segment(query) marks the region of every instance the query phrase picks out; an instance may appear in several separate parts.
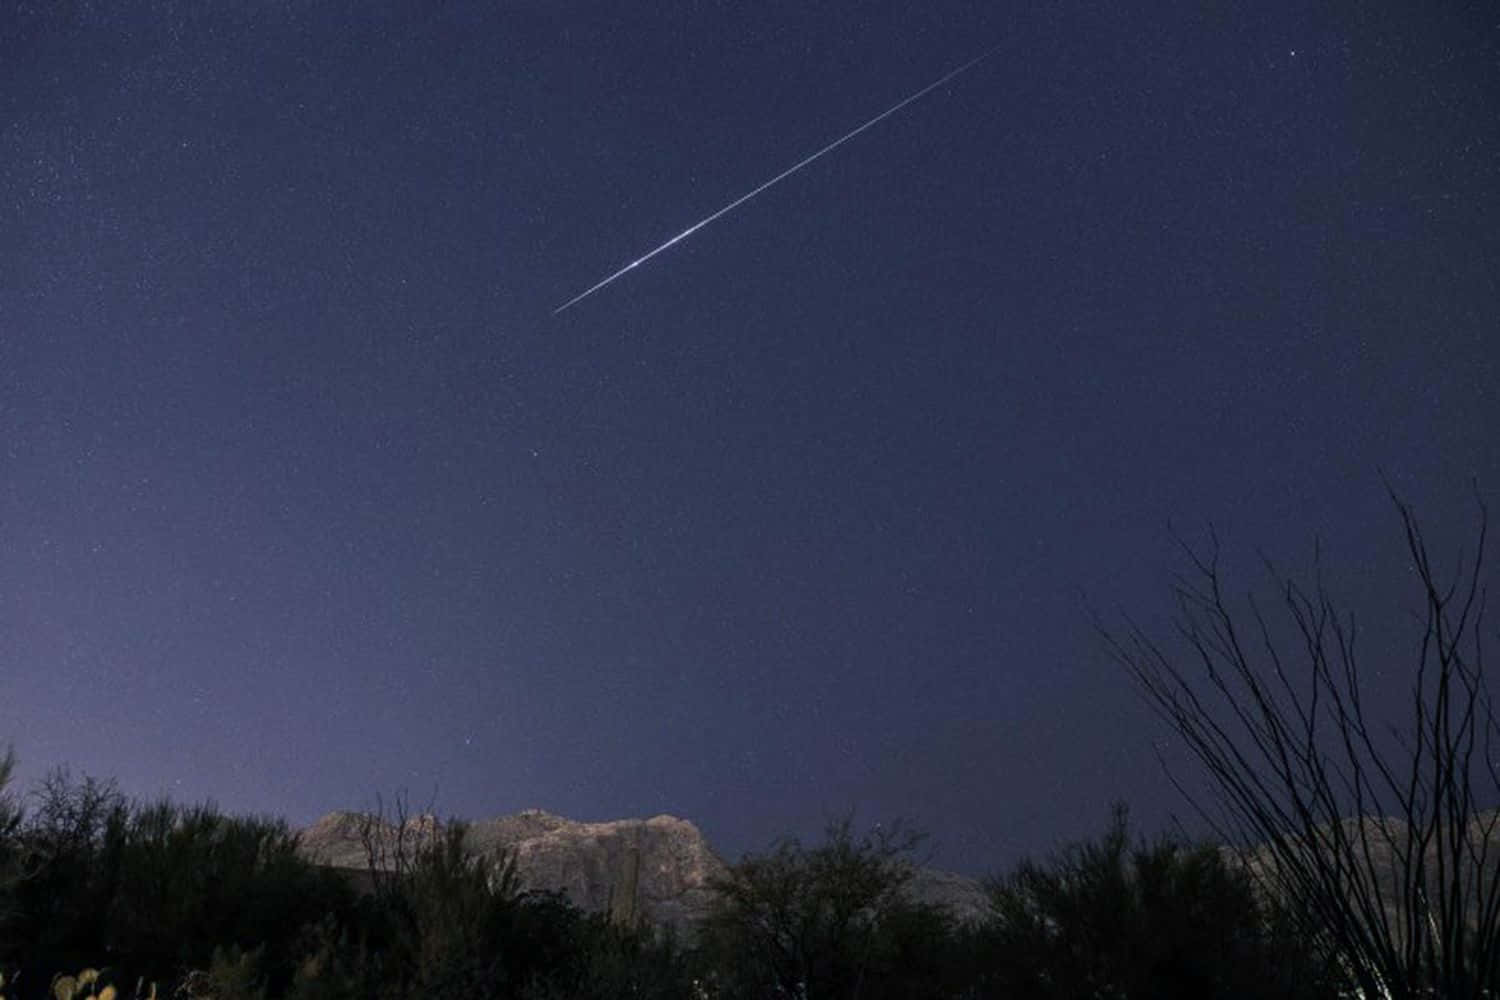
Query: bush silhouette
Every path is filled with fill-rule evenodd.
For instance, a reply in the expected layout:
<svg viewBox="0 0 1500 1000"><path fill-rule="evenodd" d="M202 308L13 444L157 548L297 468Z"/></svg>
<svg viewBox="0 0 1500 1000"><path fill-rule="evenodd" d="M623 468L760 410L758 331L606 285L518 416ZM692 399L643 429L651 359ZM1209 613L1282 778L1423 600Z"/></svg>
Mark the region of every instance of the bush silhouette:
<svg viewBox="0 0 1500 1000"><path fill-rule="evenodd" d="M411 998L466 992L515 998L681 997L690 995L685 961L674 943L647 930L613 926L603 915L585 915L557 893L521 891L513 854L495 861L473 856L465 848L466 826L454 820L441 826L421 818L415 837L399 802L391 835L376 832L386 824L374 816L366 835L374 890L343 917L326 920L311 932L290 995L298 1000L335 1000L376 997Z"/></svg>
<svg viewBox="0 0 1500 1000"><path fill-rule="evenodd" d="M1404 538L1409 581L1419 607L1406 648L1371 650L1351 610L1329 588L1319 555L1306 576L1288 575L1267 563L1269 600L1237 601L1214 534L1205 547L1182 546L1188 564L1173 586L1178 611L1170 631L1162 636L1131 623L1097 626L1109 650L1202 768L1211 792L1190 802L1221 839L1237 847L1270 890L1299 918L1301 934L1335 957L1357 991L1365 996L1487 998L1500 993L1500 878L1495 877L1495 846L1500 837L1500 767L1489 752L1500 733L1494 686L1485 664L1488 513L1480 496L1472 545L1447 572L1436 567L1413 509L1391 494ZM1368 689L1373 673L1400 677L1408 693L1390 715Z"/></svg>
<svg viewBox="0 0 1500 1000"><path fill-rule="evenodd" d="M916 871L911 856L922 838L898 825L856 836L848 819L829 825L823 844L808 849L795 840L781 841L769 854L745 856L716 887L719 896L702 934L708 981L724 1000L766 996L863 998L924 996L932 987L932 955L949 936L950 922L944 912L910 902L904 893Z"/></svg>
<svg viewBox="0 0 1500 1000"><path fill-rule="evenodd" d="M94 967L125 996L131 983L159 984L159 996L221 1000L402 1000L466 992L519 1000L845 998L849 1000L1136 997L1245 999L1335 996L1334 980L1280 913L1263 903L1244 873L1217 849L1168 839L1132 841L1122 805L1101 838L1068 846L1043 864L1028 862L989 884L991 913L980 925L959 925L946 910L912 901L913 853L922 839L898 825L857 835L848 820L830 825L823 843L808 848L792 839L739 861L719 883L711 913L687 947L651 928L580 911L557 893L522 891L513 854L493 861L467 852L463 824L399 818L395 851L381 854L371 838L370 891L357 895L344 877L301 860L295 836L278 820L224 816L212 806L129 805L112 784L55 771L44 780L29 815L4 794L10 756L0 762L0 957L6 1000L41 998L55 975Z"/></svg>
<svg viewBox="0 0 1500 1000"><path fill-rule="evenodd" d="M349 907L353 895L338 876L309 864L296 855L296 840L282 821L224 816L210 805L185 808L166 803L131 807L111 782L73 778L65 769L50 773L36 793L36 809L18 824L7 849L25 873L12 884L0 932L6 950L0 961L20 965L27 983L47 982L56 971L106 964L150 981L168 983L190 969L208 968L218 947L259 949L257 961L271 987L289 983L301 926Z"/></svg>
<svg viewBox="0 0 1500 1000"><path fill-rule="evenodd" d="M1149 844L1130 840L1126 808L1120 805L1101 839L1070 845L1044 865L1024 861L1009 876L989 882L992 916L981 934L985 995L1048 998L1122 997L1187 998L1308 998L1334 995L1324 969L1286 930L1283 917L1262 905L1248 877L1229 863L1218 849L1164 838Z"/></svg>

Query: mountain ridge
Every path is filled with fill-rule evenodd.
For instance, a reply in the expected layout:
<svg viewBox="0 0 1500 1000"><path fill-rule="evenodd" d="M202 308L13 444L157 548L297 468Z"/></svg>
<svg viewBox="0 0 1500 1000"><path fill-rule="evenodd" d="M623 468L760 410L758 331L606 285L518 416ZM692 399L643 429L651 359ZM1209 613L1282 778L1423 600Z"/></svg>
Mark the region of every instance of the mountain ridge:
<svg viewBox="0 0 1500 1000"><path fill-rule="evenodd" d="M690 933L706 916L714 898L712 883L728 874L729 868L693 822L669 814L594 822L577 821L539 809L466 822L465 847L473 855L494 861L513 851L522 889L559 892L582 910L643 918L656 925ZM356 884L369 885L370 847L376 848L376 869L393 869L398 848L410 851L430 841L446 825L430 814L418 814L392 823L367 813L334 811L299 831L299 853L312 862L345 871ZM912 900L946 907L960 921L978 920L988 904L980 882L958 874L919 866L907 891Z"/></svg>

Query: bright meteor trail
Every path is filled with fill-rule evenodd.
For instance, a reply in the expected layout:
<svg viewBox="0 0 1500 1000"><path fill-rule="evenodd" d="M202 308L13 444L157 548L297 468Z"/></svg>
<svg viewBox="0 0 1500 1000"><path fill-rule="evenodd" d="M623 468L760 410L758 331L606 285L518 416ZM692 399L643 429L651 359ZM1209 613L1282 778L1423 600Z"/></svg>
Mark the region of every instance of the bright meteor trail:
<svg viewBox="0 0 1500 1000"><path fill-rule="evenodd" d="M556 308L552 314L559 314L736 208L840 146L846 142L983 61L997 50L993 48L958 67L825 146L656 247L641 257L631 262Z"/></svg>

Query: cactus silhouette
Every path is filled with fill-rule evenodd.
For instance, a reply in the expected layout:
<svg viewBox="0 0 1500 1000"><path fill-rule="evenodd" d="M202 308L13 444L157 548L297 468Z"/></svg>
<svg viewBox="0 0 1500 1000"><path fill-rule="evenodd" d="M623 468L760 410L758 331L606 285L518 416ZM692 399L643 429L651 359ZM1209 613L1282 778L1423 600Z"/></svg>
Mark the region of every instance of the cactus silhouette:
<svg viewBox="0 0 1500 1000"><path fill-rule="evenodd" d="M75 976L59 974L53 977L50 993L53 1000L118 1000L121 995L118 987L108 980L114 978L109 970L86 968ZM134 1000L157 1000L156 983L151 983L147 992L142 995L142 989L146 984L144 978L138 980L134 994ZM0 1000L5 1000L4 994L0 994ZM0 986L5 981L0 977Z"/></svg>

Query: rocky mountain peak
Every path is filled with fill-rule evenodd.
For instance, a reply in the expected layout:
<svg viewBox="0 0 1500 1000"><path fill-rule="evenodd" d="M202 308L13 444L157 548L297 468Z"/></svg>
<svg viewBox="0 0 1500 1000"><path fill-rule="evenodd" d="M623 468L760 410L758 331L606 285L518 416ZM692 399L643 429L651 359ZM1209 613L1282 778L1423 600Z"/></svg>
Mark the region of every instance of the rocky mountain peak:
<svg viewBox="0 0 1500 1000"><path fill-rule="evenodd" d="M560 892L583 910L611 913L687 932L705 917L713 900L712 882L728 873L726 865L693 822L671 815L593 822L574 821L536 808L467 824L465 846L472 853L495 861L514 851L522 889ZM443 826L431 815L407 818L404 829L365 814L333 811L302 831L298 849L310 860L358 874L370 867L365 838L385 847L384 859L377 858L377 867L391 867L396 843L412 849L439 833ZM960 875L920 868L909 890L914 899L948 906L960 919L973 919L983 912L986 898L977 883Z"/></svg>

